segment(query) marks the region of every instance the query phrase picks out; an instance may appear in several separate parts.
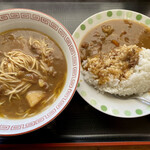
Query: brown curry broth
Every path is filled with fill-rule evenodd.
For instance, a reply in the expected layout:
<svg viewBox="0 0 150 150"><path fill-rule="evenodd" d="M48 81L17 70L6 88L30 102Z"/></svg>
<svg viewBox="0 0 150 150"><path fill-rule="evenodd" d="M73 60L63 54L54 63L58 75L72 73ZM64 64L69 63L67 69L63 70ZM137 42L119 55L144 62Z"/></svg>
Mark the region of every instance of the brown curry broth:
<svg viewBox="0 0 150 150"><path fill-rule="evenodd" d="M16 37L22 36L28 39L30 38L28 37L32 37L39 40L41 39L45 39L46 43L49 43L50 47L52 47L54 50L53 57L54 55L54 61L53 65L57 73L55 77L49 77L48 84L52 84L52 86L50 90L45 94L47 94L46 96L47 98L52 95L53 92L57 85L59 84L59 88L56 90L61 91L64 85L66 78L67 70L67 66L65 57L61 49L51 38L44 34L33 30L27 29L17 29L15 30L11 30L0 34L0 60L2 59L3 55L2 53L4 52L8 52L12 50L22 50L24 53L32 56L35 57L35 53L33 53L30 49L28 44L26 43L19 43L19 41L17 40L12 40L11 36L9 35L14 35L12 36ZM26 99L25 98L26 94L24 94L23 96L22 94L21 100L12 100L12 104L8 101L8 97L2 97L1 95L1 99L0 102L2 99L6 99L6 102L1 106L0 107L0 116L2 116L3 118L4 115L9 118L21 118L21 115L20 117L14 113L21 111L19 110L25 111L29 108L30 108L28 103ZM39 113L45 107L53 103L53 99L44 105L41 105L41 102L39 103L31 109L31 113L34 112ZM37 83L31 86L28 91L33 90L44 90L38 86ZM6 39L8 41L4 44L3 44ZM9 39L6 37L10 37Z"/></svg>
<svg viewBox="0 0 150 150"><path fill-rule="evenodd" d="M125 44L128 46L129 45L134 45L134 44L140 47L144 47L150 49L150 28L149 28L143 24L135 22L136 21L123 20L119 19L121 20L113 20L107 21L101 24L94 28L86 34L82 41L80 45L80 49L81 59L82 61L88 57L92 57L100 53L101 52L105 52L105 53L117 47L116 45L112 43L112 40L117 41L120 47L121 46ZM111 26L113 30L111 34L107 36L106 35L102 30L102 26L105 25L105 26L109 25ZM82 46L83 43L89 44L89 46L90 47L86 48L86 45L84 49ZM82 52L84 52L85 53L84 58L82 58Z"/></svg>

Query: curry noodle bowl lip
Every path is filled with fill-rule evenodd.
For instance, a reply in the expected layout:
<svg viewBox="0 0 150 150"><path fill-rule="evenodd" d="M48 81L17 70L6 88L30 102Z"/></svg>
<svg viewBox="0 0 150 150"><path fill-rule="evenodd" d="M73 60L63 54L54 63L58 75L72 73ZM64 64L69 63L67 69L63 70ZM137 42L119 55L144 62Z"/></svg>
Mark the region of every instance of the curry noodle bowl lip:
<svg viewBox="0 0 150 150"><path fill-rule="evenodd" d="M35 14L42 18L42 17L47 19L51 22L53 22L53 26L52 24L49 24L53 27L51 27L46 24L40 22L38 25L42 27L42 25L46 27L45 31L48 30L52 30L52 32L56 34L55 36L60 40L63 45L63 49L62 47L59 42L54 39L58 44L61 48L64 53L67 63L67 75L65 84L60 94L57 98L55 102L49 107L47 109L32 117L24 119L6 119L0 118L1 122L0 127L0 135L3 136L13 136L27 133L38 129L44 126L49 123L57 117L65 108L68 105L72 98L74 94L75 93L79 78L80 70L80 59L78 50L75 42L68 30L58 21L54 18L46 14L39 11L28 9L17 8L13 9L0 10L0 15L4 15L4 13L7 17L3 19L9 19L5 21L11 21L6 14L10 14L17 13L21 14L22 13L30 14ZM60 29L61 28L62 29L62 33L67 37L67 39L61 34L59 34L57 29L56 28ZM21 20L24 21L28 21L28 19L16 18L18 19L15 19L16 22ZM71 46L74 51L74 55L72 57L71 51L72 50L68 51ZM73 57L76 61L75 65L74 63L73 65ZM53 35L47 34L49 36L53 39ZM34 30L34 26L30 28ZM40 32L42 31L40 30L36 30ZM10 29L6 29L5 31L9 30ZM15 29L15 26L14 28L11 29ZM35 23L37 23L36 20Z"/></svg>
<svg viewBox="0 0 150 150"><path fill-rule="evenodd" d="M89 32L96 27L101 24L107 21L118 19L125 19L134 21L138 23L141 23L150 28L150 24L148 25L145 24L145 20L148 19L150 19L150 17L147 16L141 13L130 10L122 9L109 9L107 10L98 12L90 16L80 23L73 33L73 36L77 45L78 50L83 39L87 34ZM85 82L82 73L80 75L79 84L80 82L80 87L77 88L77 91L82 98L90 105L94 108L103 113L114 117L125 118L136 118L148 115L150 114L150 111L145 113L144 114L144 110L142 115L137 115L134 111L133 115L129 116L125 116L127 115L123 114L123 110L121 113L117 114L112 113L111 106L109 106L110 108L107 107L107 111L102 111L99 107L103 105L106 106L108 105L105 105L104 101L98 102L98 100L95 101L99 103L97 104L91 104L90 100L95 97L91 95L93 94L97 95L96 94L100 92L95 93L97 92L92 92L97 90L95 89L86 83ZM137 101L132 99L131 102L135 101L135 105L139 103L139 105L142 105L145 109L144 105ZM137 15L141 15L142 17L142 19L141 20L137 20L136 17ZM112 17L108 17L107 14L109 11L113 13ZM115 14L119 11L123 12L121 16L118 16ZM132 16L130 17L127 16L127 13L132 13ZM84 92L85 90L86 94L87 95L82 95L81 93L82 91ZM88 23L89 19L93 20L92 21L92 23ZM82 31L81 26L84 25L84 29ZM81 73L83 69L80 62L81 71ZM104 96L100 97L98 98L100 99L104 99ZM78 33L78 38L74 37L77 36L74 34ZM99 15L100 17L100 19L95 18ZM117 98L111 98L115 100ZM114 102L117 104L117 101ZM110 102L108 100L108 102L106 104ZM89 93L87 92L88 90L89 92Z"/></svg>

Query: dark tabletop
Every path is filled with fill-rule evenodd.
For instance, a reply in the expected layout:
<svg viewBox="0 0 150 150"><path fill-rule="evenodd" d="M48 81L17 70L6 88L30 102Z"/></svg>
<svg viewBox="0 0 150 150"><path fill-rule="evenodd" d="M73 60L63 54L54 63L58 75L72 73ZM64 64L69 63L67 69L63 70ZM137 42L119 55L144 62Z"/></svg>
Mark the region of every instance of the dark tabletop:
<svg viewBox="0 0 150 150"><path fill-rule="evenodd" d="M24 135L9 137L0 137L0 144L17 143L58 143L81 142L102 142L125 141L150 141L150 115L144 117L131 119L124 119L110 116L100 112L92 107L83 100L76 92L73 98L70 103L67 107L55 120L48 124L44 127L38 130ZM25 1L16 1L9 2L11 1L0 1L0 10L11 8L26 8L38 10L48 14L60 21L68 30L72 33L80 23L88 17L96 13L104 10L121 8L135 11L142 13L150 17L150 2L146 1L139 1L133 0L132 2L126 1L93 1L95 2L87 1L88 2L83 1L69 2L71 1L66 2L60 1L56 2L44 1L41 2L37 0L36 2Z"/></svg>

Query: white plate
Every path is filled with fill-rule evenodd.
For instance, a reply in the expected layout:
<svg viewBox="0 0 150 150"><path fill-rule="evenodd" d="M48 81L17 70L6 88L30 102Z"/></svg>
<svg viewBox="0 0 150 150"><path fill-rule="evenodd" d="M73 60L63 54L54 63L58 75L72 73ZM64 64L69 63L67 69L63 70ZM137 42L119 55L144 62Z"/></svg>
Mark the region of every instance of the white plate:
<svg viewBox="0 0 150 150"><path fill-rule="evenodd" d="M85 101L86 101L92 106L98 110L107 114L118 117L128 118L132 118L144 116L150 114L150 106L147 105L132 99L128 100L122 100L109 95L110 96L101 94L94 89L94 88L90 86L84 81L82 73L81 72L80 77L80 78L77 89L78 92ZM105 21L113 19L127 19L132 20L143 23L144 24L150 27L150 18L142 14L135 12L127 10L117 9L113 10L104 11L96 14L88 18L79 25L75 31L74 30L73 36L78 48L83 38L89 30L90 30L99 24L103 23Z"/></svg>

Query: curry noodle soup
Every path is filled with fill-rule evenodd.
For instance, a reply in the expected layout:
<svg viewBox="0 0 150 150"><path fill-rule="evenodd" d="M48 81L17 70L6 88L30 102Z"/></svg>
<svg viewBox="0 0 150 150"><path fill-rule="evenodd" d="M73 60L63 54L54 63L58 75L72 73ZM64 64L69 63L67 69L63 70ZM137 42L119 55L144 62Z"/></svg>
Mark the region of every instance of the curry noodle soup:
<svg viewBox="0 0 150 150"><path fill-rule="evenodd" d="M14 30L10 30L6 32L0 34L0 115L1 117L17 119L18 118L24 118L33 116L40 112L45 108L54 102L61 92L65 83L67 74L67 66L66 59L61 49L56 42L46 35L37 31L29 29L16 29Z"/></svg>

